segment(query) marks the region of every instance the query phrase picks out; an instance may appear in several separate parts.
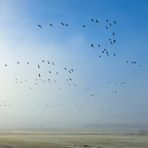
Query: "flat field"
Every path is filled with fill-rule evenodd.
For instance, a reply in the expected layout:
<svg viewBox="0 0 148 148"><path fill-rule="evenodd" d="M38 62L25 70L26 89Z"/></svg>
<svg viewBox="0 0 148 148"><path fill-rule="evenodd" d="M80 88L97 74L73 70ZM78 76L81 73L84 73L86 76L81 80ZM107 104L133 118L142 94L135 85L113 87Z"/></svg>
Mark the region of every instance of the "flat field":
<svg viewBox="0 0 148 148"><path fill-rule="evenodd" d="M90 133L84 132L86 133L76 132L38 132L32 131L34 132L13 132L7 133L9 132L4 132L0 133L0 148L80 148L84 147L99 148L148 148L148 136L124 134L104 134Z"/></svg>

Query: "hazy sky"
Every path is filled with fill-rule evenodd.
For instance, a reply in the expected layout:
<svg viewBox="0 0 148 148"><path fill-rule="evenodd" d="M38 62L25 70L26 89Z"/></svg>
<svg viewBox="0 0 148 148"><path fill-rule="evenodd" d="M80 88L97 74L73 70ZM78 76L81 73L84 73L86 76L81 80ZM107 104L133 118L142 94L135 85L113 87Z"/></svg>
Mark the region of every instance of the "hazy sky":
<svg viewBox="0 0 148 148"><path fill-rule="evenodd" d="M147 40L148 36L148 2L144 0L88 0L12 0L0 0L0 105L0 127L10 128L13 127L59 127L80 126L85 124L98 123L118 123L141 124L148 124L148 44ZM110 21L113 26L108 31L105 27L107 24L106 19ZM109 42L108 38L116 38L116 43L112 45ZM102 53L105 47L108 51L110 56ZM99 23L92 23L90 18L97 19ZM70 27L62 26L61 22L68 23ZM95 48L90 47L91 42L94 44ZM69 73L69 69L74 69L74 72ZM70 77L73 81L66 82ZM38 27L38 24L42 25L42 29ZM99 42L101 48L96 47ZM38 76L39 72L41 75L40 81ZM131 64L132 61L136 61L136 64ZM115 37L111 34L115 31ZM51 83L47 82L50 77ZM112 21L116 21L115 26ZM53 28L48 24L53 24ZM81 26L85 24L85 29ZM53 61L56 65L51 65ZM49 69L53 73L49 74ZM116 56L112 56L115 52ZM41 60L45 60L44 64ZM18 60L20 64L16 64ZM39 79L37 83L35 79ZM118 91L116 95L114 91ZM130 62L127 65L126 61ZM38 63L41 68L38 68ZM56 72L60 73L57 76ZM49 65L47 61L51 62ZM67 68L65 72L64 67ZM126 81L121 85L120 83ZM75 83L77 87L73 86Z"/></svg>

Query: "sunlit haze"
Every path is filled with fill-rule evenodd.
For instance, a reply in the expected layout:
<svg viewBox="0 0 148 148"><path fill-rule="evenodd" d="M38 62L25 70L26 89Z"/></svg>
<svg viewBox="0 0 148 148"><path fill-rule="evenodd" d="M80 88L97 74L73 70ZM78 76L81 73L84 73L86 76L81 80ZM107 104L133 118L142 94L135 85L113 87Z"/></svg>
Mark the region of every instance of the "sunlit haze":
<svg viewBox="0 0 148 148"><path fill-rule="evenodd" d="M51 0L0 0L0 128L59 128L84 127L102 124L119 124L140 125L144 126L148 124L148 41L147 43L148 35L148 12L148 2L145 0L139 1L135 0L109 0Z"/></svg>

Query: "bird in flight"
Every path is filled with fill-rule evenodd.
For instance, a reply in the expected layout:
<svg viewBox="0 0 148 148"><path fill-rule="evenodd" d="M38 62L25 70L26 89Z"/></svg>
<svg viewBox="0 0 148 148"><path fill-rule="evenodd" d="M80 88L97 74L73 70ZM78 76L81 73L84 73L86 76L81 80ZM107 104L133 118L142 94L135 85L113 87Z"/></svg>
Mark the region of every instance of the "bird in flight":
<svg viewBox="0 0 148 148"><path fill-rule="evenodd" d="M42 28L42 25L38 24L38 27L41 28Z"/></svg>
<svg viewBox="0 0 148 148"><path fill-rule="evenodd" d="M64 23L62 21L61 24L62 25L64 26Z"/></svg>
<svg viewBox="0 0 148 148"><path fill-rule="evenodd" d="M53 27L53 24L48 24L52 27Z"/></svg>
<svg viewBox="0 0 148 148"><path fill-rule="evenodd" d="M84 28L87 26L83 25L81 26Z"/></svg>
<svg viewBox="0 0 148 148"><path fill-rule="evenodd" d="M68 23L67 25L66 23L65 26L69 27Z"/></svg>
<svg viewBox="0 0 148 148"><path fill-rule="evenodd" d="M94 48L94 46L95 45L91 44L91 47Z"/></svg>

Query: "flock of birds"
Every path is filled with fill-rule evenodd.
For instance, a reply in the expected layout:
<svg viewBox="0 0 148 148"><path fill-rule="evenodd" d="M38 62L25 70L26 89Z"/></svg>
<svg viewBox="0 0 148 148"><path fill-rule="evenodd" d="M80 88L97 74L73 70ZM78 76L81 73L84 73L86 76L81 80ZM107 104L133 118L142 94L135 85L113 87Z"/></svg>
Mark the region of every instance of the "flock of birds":
<svg viewBox="0 0 148 148"><path fill-rule="evenodd" d="M62 68L62 71L57 70L56 67L55 61L43 59L34 65L35 69L36 67L36 74L32 80L32 82L29 80L17 77L14 78L14 83L19 86L25 84L27 84L27 88L30 90L31 90L36 86L38 86L42 84L51 84L55 83L56 84L60 76L60 75L64 75L64 81L67 86L70 86L76 88L80 88L81 86L77 84L73 76L73 74L75 71L75 69L71 67L70 68L66 67L66 66ZM104 28L108 31L112 33L110 33L110 37L107 39L110 46L117 44L116 33L110 29L118 23L115 21L109 21L107 18L104 23L105 24ZM96 56L100 59L104 56L109 56L116 57L117 55L116 53L111 51L111 50L105 48L99 43L97 43L93 42L95 43L90 43L89 47L93 49L97 48L101 52ZM114 81L108 80L107 83L109 85L118 85L123 86L127 85L127 82L125 80L121 81ZM98 94L89 88L85 88L88 93L88 96L85 97L88 98L96 97L99 95ZM5 106L11 107L11 100L0 100L0 107L7 107ZM128 64L136 65L140 67L143 67L143 65L139 64L138 63L136 60L126 60L125 63ZM17 66L18 65L22 65L24 64L30 66L33 64L29 61L27 61L23 63L19 61L16 61ZM101 22L97 19L91 18L89 23L95 24L99 24ZM69 24L64 22L60 22L60 25L63 27L69 28L72 26ZM44 26L40 24L36 24L39 29L44 29ZM87 29L87 25L86 24L82 24L80 27L83 29ZM118 90L113 90L110 92L116 95L118 94ZM48 25L52 28L56 26L55 25L51 23ZM9 64L5 64L3 65L7 68L9 68ZM57 106L59 107L63 107L64 105L65 104L61 104ZM58 89L60 90L63 88L60 86L58 86ZM46 66L46 74L45 76L45 71L43 70ZM46 103L46 106L50 107L50 104ZM83 106L81 105L80 105L81 107Z"/></svg>
<svg viewBox="0 0 148 148"><path fill-rule="evenodd" d="M47 60L46 62L46 60L42 60L37 64L33 66L36 67L36 71L37 71L36 75L32 82L33 83L35 84L33 85L39 85L41 83L53 83L57 82L57 79L59 75L63 72L65 75L65 82L67 82L67 85L70 86L77 87L77 84L75 84L73 79L72 77L72 73L74 73L74 69L72 68L63 67L63 71L62 72L54 70L56 69L56 67L55 62ZM23 79L23 80L17 77L18 78L14 78L14 83L19 84L21 84L29 82L31 82L26 79ZM45 79L44 73L46 72L43 72L45 65L46 67L47 73L45 74L48 74ZM17 65L21 65L24 66L24 63L22 63L18 61L16 63ZM26 62L25 64L29 66L30 64L30 62ZM56 78L52 78L51 74L56 76ZM3 65L6 67L8 67L8 64ZM29 86L28 88L31 89L33 88ZM61 88L62 87L58 88L61 89Z"/></svg>
<svg viewBox="0 0 148 148"><path fill-rule="evenodd" d="M11 99L6 99L0 98L0 107L11 107L12 104L10 103L12 102Z"/></svg>
<svg viewBox="0 0 148 148"><path fill-rule="evenodd" d="M113 56L114 57L118 55L115 53L110 52L110 50L108 50L102 46L101 45L100 43L90 43L90 47L93 48L100 48L101 53L98 55L98 59L99 58L103 57L103 55L109 56ZM109 19L106 19L104 23L103 24L107 31L108 30L110 31L113 26L117 24L117 22L115 21L109 21ZM117 43L116 37L116 33L113 31L111 31L111 35L108 39L110 45L113 45ZM139 67L143 67L143 65L139 64L138 63L138 62L134 60L128 60L124 61L128 64L131 64L136 65L136 63ZM90 21L93 24L100 24L101 22L97 19L91 18ZM71 25L68 25L70 24L64 22L60 22L60 25L64 27L71 27ZM84 30L85 28L86 30L87 26L86 24L82 24L81 26ZM36 25L41 29L45 28L42 26L44 25L39 24ZM55 27L55 25L51 23L48 25L51 27Z"/></svg>

